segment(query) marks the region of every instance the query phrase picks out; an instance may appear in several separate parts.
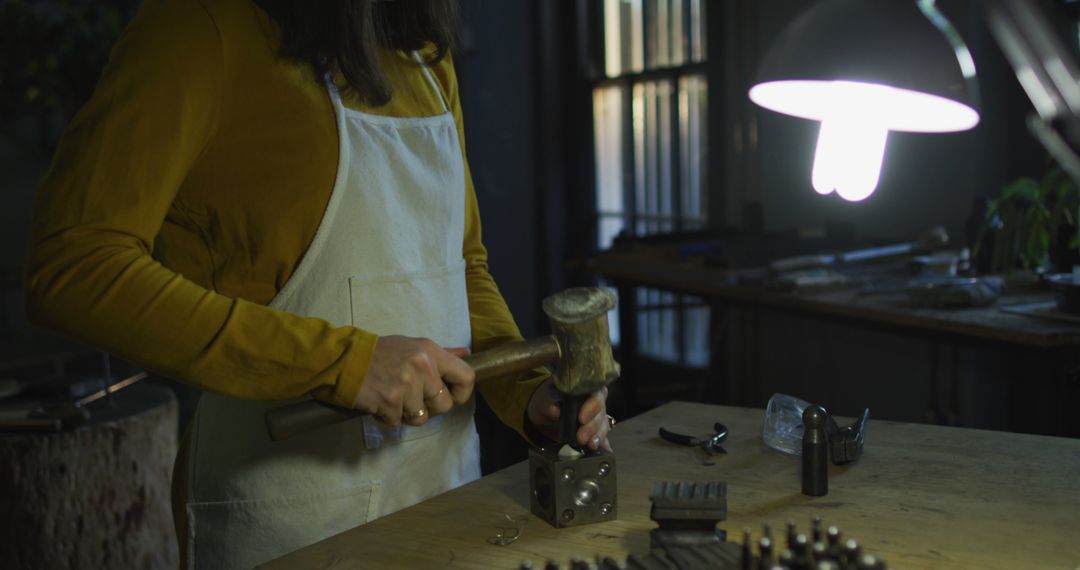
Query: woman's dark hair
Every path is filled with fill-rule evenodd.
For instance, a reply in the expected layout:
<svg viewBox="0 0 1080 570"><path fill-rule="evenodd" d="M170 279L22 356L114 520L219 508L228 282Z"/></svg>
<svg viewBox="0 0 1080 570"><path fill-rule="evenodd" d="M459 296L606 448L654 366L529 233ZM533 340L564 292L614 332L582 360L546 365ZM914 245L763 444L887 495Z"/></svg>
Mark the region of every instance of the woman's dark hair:
<svg viewBox="0 0 1080 570"><path fill-rule="evenodd" d="M255 0L281 27L280 55L310 65L316 77L321 78L329 71L340 71L352 92L365 104L375 106L385 105L392 97L392 90L379 62L378 47L411 52L433 44L435 51L427 63L434 64L446 56L453 44L457 24L458 10L456 0Z"/></svg>

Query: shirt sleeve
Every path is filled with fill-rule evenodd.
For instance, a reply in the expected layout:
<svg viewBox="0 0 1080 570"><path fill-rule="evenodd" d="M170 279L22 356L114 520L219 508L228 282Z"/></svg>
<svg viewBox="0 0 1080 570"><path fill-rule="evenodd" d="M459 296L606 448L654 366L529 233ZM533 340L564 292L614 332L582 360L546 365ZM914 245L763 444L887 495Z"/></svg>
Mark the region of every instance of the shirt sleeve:
<svg viewBox="0 0 1080 570"><path fill-rule="evenodd" d="M505 343L521 340L522 336L497 286L488 270L487 251L481 240L481 228L478 205L467 159L465 159L466 193L465 228L463 248L463 256L466 262L466 280L473 342L472 351L479 352ZM528 439L525 428L525 416L528 403L535 391L549 375L547 369L539 368L529 372L514 376L493 378L479 383L479 390L501 421ZM465 147L462 113L452 59L448 55L434 70L446 93L457 125L463 155Z"/></svg>
<svg viewBox="0 0 1080 570"><path fill-rule="evenodd" d="M266 399L291 398L310 393L337 404L349 407L355 400L374 349L375 335L350 327L335 328L325 321L288 314L256 303L217 294L161 265L153 256L153 244L189 170L196 166L214 134L225 76L222 36L211 14L198 1L146 0L115 46L93 96L67 127L37 196L32 227L26 293L30 317L38 323L156 371L210 391L236 397Z"/></svg>

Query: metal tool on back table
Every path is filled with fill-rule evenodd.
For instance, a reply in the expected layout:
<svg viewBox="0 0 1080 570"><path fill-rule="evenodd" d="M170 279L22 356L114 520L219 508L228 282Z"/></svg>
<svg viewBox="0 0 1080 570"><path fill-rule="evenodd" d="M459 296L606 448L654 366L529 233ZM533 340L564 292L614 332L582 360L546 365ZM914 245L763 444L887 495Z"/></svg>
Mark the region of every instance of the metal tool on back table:
<svg viewBox="0 0 1080 570"><path fill-rule="evenodd" d="M709 456L728 453L722 445L728 435L728 430L726 426L720 422L716 422L713 427L715 431L713 435L704 439L693 436L673 432L668 430L663 427L659 427L658 434L663 440L680 445L695 447L699 447Z"/></svg>
<svg viewBox="0 0 1080 570"><path fill-rule="evenodd" d="M900 258L933 251L945 247L949 241L946 231L940 226L935 226L919 234L915 241L883 246L826 254L804 255L775 260L769 264L769 271L775 274L810 269L860 264Z"/></svg>
<svg viewBox="0 0 1080 570"><path fill-rule="evenodd" d="M148 376L148 372L139 372L128 377L107 385L101 389L76 400L67 402L37 405L29 409L0 413L0 429L53 431L74 428L88 420L90 416L86 406L140 381Z"/></svg>
<svg viewBox="0 0 1080 570"><path fill-rule="evenodd" d="M555 526L560 527L614 519L616 515L616 497L615 456L609 452L580 450L576 442L577 424L581 406L590 394L615 380L619 374L619 365L613 358L606 314L615 306L615 296L609 291L598 288L572 288L545 298L541 305L551 324L552 334L472 354L464 359L475 371L477 381L523 371L555 362L554 385L560 393L560 441L554 446L530 450L530 479L532 511ZM271 437L280 440L363 415L359 412L311 400L289 405L267 412L266 421Z"/></svg>

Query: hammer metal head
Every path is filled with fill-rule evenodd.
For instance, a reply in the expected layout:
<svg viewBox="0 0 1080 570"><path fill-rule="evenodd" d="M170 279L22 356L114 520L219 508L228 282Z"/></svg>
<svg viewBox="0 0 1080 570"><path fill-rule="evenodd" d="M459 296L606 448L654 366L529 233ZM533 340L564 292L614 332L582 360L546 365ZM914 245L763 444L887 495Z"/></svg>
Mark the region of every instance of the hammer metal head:
<svg viewBox="0 0 1080 570"><path fill-rule="evenodd" d="M565 394L575 395L586 394L599 389L616 379L619 375L619 365L613 358L607 318L607 312L616 306L615 296L605 288L582 288L568 289L544 299L542 305L545 314L549 317L552 331L561 349L554 382L557 389Z"/></svg>

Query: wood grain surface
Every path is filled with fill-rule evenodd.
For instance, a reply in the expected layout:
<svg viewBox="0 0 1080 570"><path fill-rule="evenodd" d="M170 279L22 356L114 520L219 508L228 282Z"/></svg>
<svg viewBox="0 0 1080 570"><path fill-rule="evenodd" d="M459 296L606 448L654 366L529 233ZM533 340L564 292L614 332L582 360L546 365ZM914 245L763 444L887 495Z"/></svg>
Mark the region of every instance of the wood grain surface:
<svg viewBox="0 0 1080 570"><path fill-rule="evenodd" d="M759 537L763 523L781 531L790 518L808 532L812 516L819 515L896 568L1077 568L1080 563L1080 440L870 420L864 455L857 464L845 467L830 466L829 494L815 499L800 494L799 459L768 449L761 440L762 410L673 402L617 425L612 438L618 461L619 521L557 530L528 513L528 465L520 463L468 485L282 557L263 566L270 569L419 568L515 568L527 558L538 567L551 558L566 564L571 557L616 556L648 551L650 482L662 480L722 480L728 483L728 519L720 525L736 540L747 526ZM729 426L728 453L708 465L701 450L672 445L657 438L657 428L706 435L716 420ZM518 541L497 547L486 540L510 525L506 517L525 520Z"/></svg>

